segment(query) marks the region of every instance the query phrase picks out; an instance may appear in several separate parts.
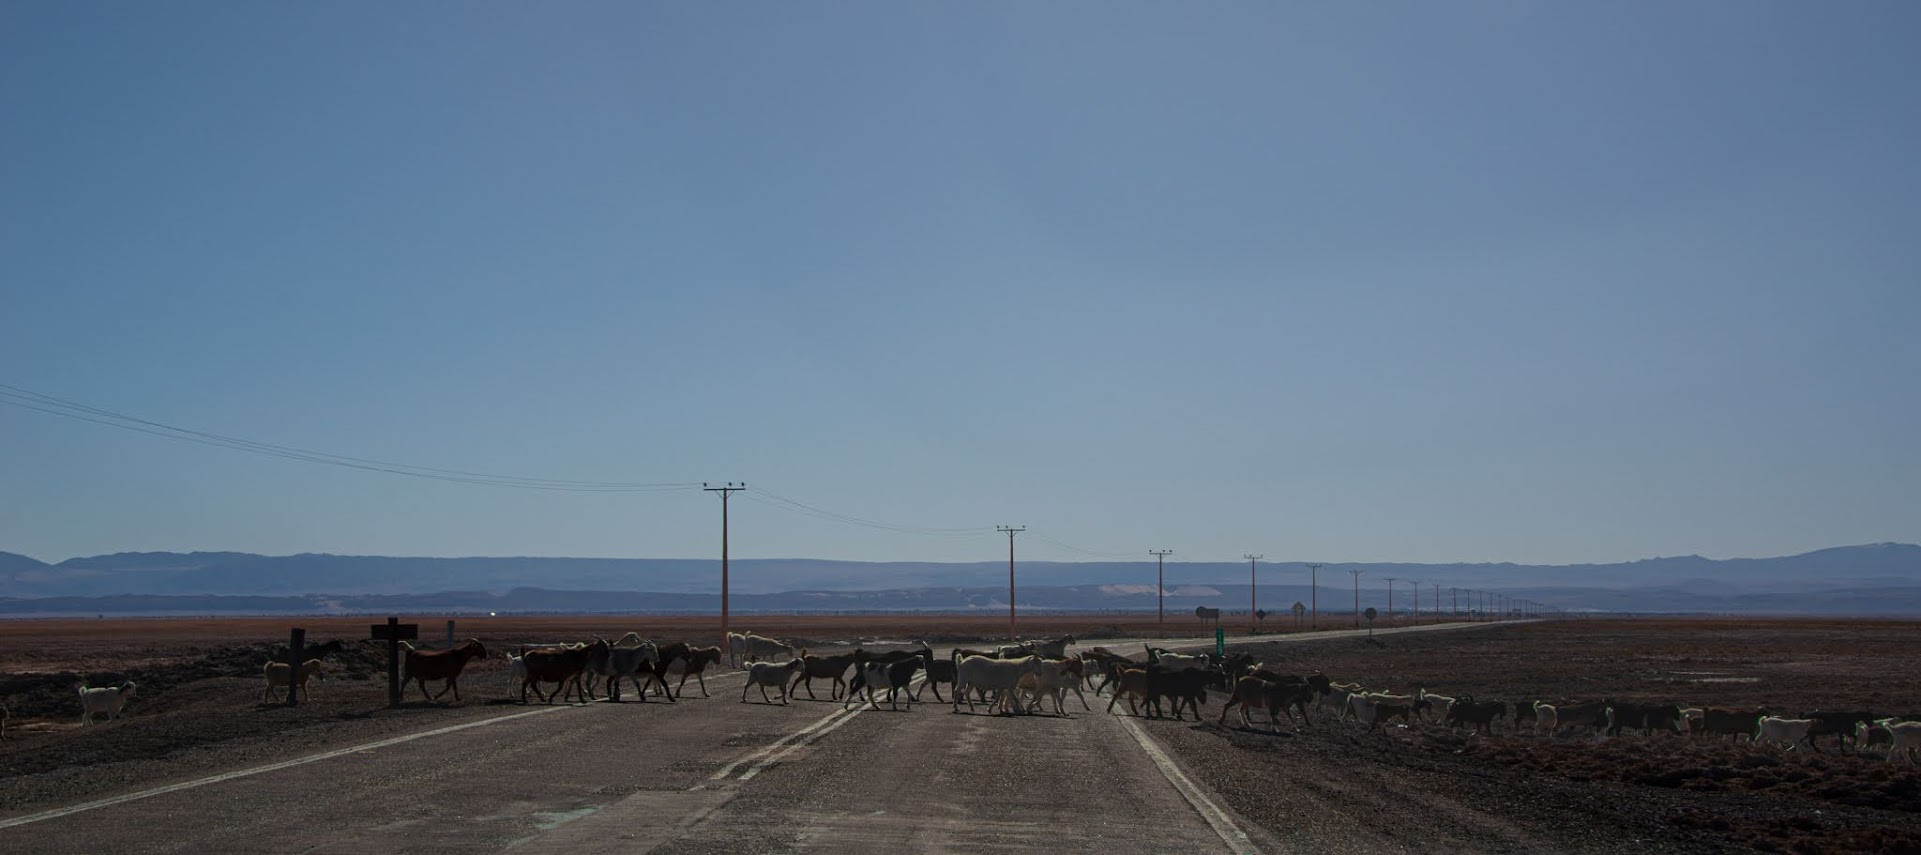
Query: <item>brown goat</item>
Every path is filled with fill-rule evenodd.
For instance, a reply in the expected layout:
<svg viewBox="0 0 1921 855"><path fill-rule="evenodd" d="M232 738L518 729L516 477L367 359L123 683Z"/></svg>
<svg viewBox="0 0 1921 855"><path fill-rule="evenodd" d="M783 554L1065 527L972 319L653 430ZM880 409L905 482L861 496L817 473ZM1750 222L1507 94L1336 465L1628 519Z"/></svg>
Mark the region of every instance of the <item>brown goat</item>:
<svg viewBox="0 0 1921 855"><path fill-rule="evenodd" d="M451 690L456 701L460 700L456 682L468 661L485 657L487 651L477 639L470 639L460 645L446 651L416 650L410 642L402 642L405 669L402 684L417 682L424 697L431 702L437 700ZM429 680L446 680L446 685L440 694L429 696L424 683Z"/></svg>
<svg viewBox="0 0 1921 855"><path fill-rule="evenodd" d="M529 688L546 703L552 703L556 697L565 701L570 684L579 701L584 704L589 700L582 678L589 660L597 655L604 655L610 646L604 639L596 637L593 642L558 647L542 648L527 651L521 657L525 671L521 688L521 702L526 703L526 693ZM559 684L552 695L542 694L539 684L548 682Z"/></svg>
<svg viewBox="0 0 1921 855"><path fill-rule="evenodd" d="M830 699L839 699L846 687L844 676L850 666L855 664L857 652L849 652L835 655L819 655L807 654L800 657L804 664L803 670L788 690L790 695L799 687L804 684L809 694L810 699L817 699L810 686L813 678L831 679Z"/></svg>
<svg viewBox="0 0 1921 855"><path fill-rule="evenodd" d="M669 671L680 671L680 679L675 688L676 694L681 691L687 676L696 676L704 698L709 696L704 683L704 670L710 665L719 664L722 654L721 649L717 646L690 648L686 657L677 660L669 666Z"/></svg>

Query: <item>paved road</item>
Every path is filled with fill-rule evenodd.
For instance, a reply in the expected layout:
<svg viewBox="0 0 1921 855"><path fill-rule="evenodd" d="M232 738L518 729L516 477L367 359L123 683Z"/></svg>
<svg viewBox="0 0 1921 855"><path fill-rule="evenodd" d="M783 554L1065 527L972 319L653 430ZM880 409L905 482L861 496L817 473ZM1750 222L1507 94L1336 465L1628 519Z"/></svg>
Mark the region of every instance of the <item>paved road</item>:
<svg viewBox="0 0 1921 855"><path fill-rule="evenodd" d="M844 710L838 702L800 700L788 706L738 702L744 677L736 672L708 680L713 698L693 696L679 704L596 704L515 709L497 717L206 778L41 813L0 818L0 852L161 852L464 853L477 851L722 853L813 850L837 852L1114 851L1232 852L1273 850L1273 842L1217 808L1217 800L1191 782L1133 719L1105 714L1101 698L1088 713L1069 695L1071 717L965 715L930 701L905 712ZM1166 639L1160 646L1198 646L1212 639ZM1264 637L1265 641L1339 634Z"/></svg>

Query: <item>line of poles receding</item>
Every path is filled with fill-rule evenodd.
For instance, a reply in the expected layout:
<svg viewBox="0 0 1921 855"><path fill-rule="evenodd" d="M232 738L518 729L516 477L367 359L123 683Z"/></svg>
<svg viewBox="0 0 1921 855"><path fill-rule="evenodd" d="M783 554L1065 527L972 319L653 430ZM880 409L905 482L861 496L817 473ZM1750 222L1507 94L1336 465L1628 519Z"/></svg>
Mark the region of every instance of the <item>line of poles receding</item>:
<svg viewBox="0 0 1921 855"><path fill-rule="evenodd" d="M1467 593L1469 620L1529 619L1560 614L1558 609L1537 602L1492 591L1449 586L1451 607L1446 613L1452 620L1461 618L1460 594ZM722 500L721 645L728 650L729 603L728 590L728 499L732 493L747 489L746 482L727 482L718 486L703 481L702 490L717 493ZM1015 535L1027 530L1026 526L998 525L993 530L1008 536L1008 642L1018 642L1018 615L1016 603ZM1318 599L1318 572L1326 564L1306 562L1301 565L1310 572L1310 605L1295 603L1294 616L1297 622L1308 616L1310 630L1319 630ZM1258 608L1258 565L1264 554L1247 553L1242 556L1250 565L1250 633L1258 632L1266 614ZM1170 549L1149 549L1145 553L1156 558L1157 623L1165 627L1165 558L1175 552ZM1360 579L1365 570L1346 567L1354 582L1353 626L1358 630L1364 617L1370 624L1378 616L1372 608L1363 613L1360 607ZM1412 591L1412 621L1420 621L1421 581L1408 578ZM1442 619L1441 594L1442 583L1430 582L1434 601L1429 613L1436 622ZM1399 577L1382 577L1387 586L1387 616L1390 623L1394 617L1393 600L1395 583L1403 580Z"/></svg>
<svg viewBox="0 0 1921 855"><path fill-rule="evenodd" d="M630 482L561 479L426 466L365 458L265 442L173 425L0 383L0 404L111 427L259 455L388 474L495 487L553 491L592 492L666 492L700 490L718 494L722 502L721 643L727 644L729 598L728 512L732 494L749 490L746 483ZM973 536L987 532L986 528L924 528L891 524L819 508L757 488L744 498L822 519L895 532L944 536ZM1533 617L1558 612L1542 604L1493 592L1450 587L1453 617L1460 616L1460 592L1468 593L1470 618ZM1014 539L1026 526L994 526L993 531L1007 534L1009 543L1009 638L1015 640L1017 629ZM1250 630L1256 631L1265 615L1258 607L1258 564L1264 556L1251 553L1242 556L1250 562ZM1157 558L1157 609L1160 623L1165 624L1165 558L1173 550L1157 549L1147 551ZM1318 628L1318 571L1324 564L1307 562L1312 588L1310 610L1314 628ZM1349 569L1355 580L1355 627L1361 625L1359 569ZM1092 552L1037 535L1045 541L1074 551L1101 557L1119 557L1123 554ZM1413 620L1420 619L1420 581L1408 580L1414 591ZM1394 577L1387 577L1389 619L1393 620ZM1434 590L1433 616L1440 617L1440 583L1431 583Z"/></svg>

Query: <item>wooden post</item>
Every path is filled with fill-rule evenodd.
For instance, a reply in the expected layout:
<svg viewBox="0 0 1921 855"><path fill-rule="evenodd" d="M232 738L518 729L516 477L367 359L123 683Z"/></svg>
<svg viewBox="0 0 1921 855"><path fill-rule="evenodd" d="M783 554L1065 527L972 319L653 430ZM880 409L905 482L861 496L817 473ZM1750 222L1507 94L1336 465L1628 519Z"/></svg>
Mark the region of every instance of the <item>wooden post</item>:
<svg viewBox="0 0 1921 855"><path fill-rule="evenodd" d="M401 690L399 666L399 649L400 635L397 617L388 617L387 622L387 634L389 659L388 682L389 707L398 707L401 702Z"/></svg>
<svg viewBox="0 0 1921 855"><path fill-rule="evenodd" d="M400 705L401 695L399 643L403 640L418 639L419 624L400 624L397 617L389 617L386 623L371 625L370 630L372 639L388 641L388 661L389 707L396 707Z"/></svg>
<svg viewBox="0 0 1921 855"><path fill-rule="evenodd" d="M302 666L304 660L305 628L293 628L290 632L289 655L291 669L287 697L284 704L289 708L297 705L298 688L301 684Z"/></svg>

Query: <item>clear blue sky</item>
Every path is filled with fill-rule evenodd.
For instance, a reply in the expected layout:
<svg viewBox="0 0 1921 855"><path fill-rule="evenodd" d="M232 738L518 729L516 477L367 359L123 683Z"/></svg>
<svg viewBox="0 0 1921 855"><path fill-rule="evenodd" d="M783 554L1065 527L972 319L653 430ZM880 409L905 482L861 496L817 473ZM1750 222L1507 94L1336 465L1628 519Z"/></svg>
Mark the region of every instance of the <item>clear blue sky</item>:
<svg viewBox="0 0 1921 855"><path fill-rule="evenodd" d="M445 468L615 482L739 480L836 512L923 528L1027 524L1022 556L1061 560L1173 547L1178 559L1603 562L1666 554L1771 555L1860 542L1915 539L1921 496L1921 7L1911 3L979 4L8 3L0 11L0 382L172 424L333 453ZM0 548L45 559L135 549L460 555L707 556L718 552L718 500L699 492L559 494L405 478L234 453L0 405ZM908 535L842 525L736 499L736 556L993 561L1004 537Z"/></svg>

